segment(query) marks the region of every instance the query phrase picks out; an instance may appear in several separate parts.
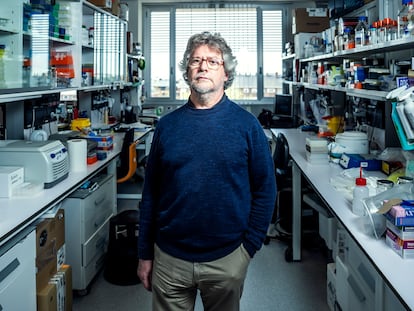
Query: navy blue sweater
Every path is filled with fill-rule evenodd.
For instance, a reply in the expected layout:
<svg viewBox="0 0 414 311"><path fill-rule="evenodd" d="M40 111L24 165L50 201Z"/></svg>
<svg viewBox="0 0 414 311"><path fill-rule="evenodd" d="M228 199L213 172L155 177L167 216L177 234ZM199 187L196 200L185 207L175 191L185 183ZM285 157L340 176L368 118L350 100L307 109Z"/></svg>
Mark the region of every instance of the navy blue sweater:
<svg viewBox="0 0 414 311"><path fill-rule="evenodd" d="M273 164L268 141L257 119L252 115L224 96L222 100L211 109L195 109L190 102L161 118L156 128L147 164L142 200L140 208L140 223L138 249L140 259L153 259L154 242L165 252L172 256L193 262L207 262L227 255L243 243L251 258L262 245L273 212L276 196L276 188Z"/></svg>

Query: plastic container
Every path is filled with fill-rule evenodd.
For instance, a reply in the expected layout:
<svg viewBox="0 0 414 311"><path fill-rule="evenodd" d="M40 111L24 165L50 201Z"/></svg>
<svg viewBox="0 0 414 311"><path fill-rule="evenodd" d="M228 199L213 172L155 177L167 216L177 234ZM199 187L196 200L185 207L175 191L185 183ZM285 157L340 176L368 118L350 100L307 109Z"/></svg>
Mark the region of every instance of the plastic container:
<svg viewBox="0 0 414 311"><path fill-rule="evenodd" d="M397 34L398 38L405 38L409 37L410 33L408 29L407 30L408 22L408 17L409 13L413 10L413 4L412 0L402 0L402 7L398 14L397 25Z"/></svg>
<svg viewBox="0 0 414 311"><path fill-rule="evenodd" d="M367 16L360 16L359 19L357 26L355 28L355 47L358 47L366 45L369 43L368 38L369 31L369 27L367 21Z"/></svg>
<svg viewBox="0 0 414 311"><path fill-rule="evenodd" d="M314 54L314 50L312 45L307 42L306 41L304 48L304 56L305 58L309 58L313 56Z"/></svg>
<svg viewBox="0 0 414 311"><path fill-rule="evenodd" d="M355 40L353 32L352 34L352 29L348 27L347 26L344 30L344 46L346 50L355 48Z"/></svg>
<svg viewBox="0 0 414 311"><path fill-rule="evenodd" d="M367 186L367 182L365 178L361 177L357 178L356 177L355 186L353 192L352 211L355 215L360 216L364 216L365 214L365 210L364 205L362 200L368 197L369 195L369 190Z"/></svg>

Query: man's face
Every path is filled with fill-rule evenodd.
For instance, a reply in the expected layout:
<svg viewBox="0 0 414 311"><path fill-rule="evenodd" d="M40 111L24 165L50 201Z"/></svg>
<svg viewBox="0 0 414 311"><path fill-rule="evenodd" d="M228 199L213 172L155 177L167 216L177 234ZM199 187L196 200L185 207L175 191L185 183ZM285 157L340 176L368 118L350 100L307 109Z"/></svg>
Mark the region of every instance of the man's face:
<svg viewBox="0 0 414 311"><path fill-rule="evenodd" d="M202 94L217 92L224 92L224 84L228 78L224 69L222 56L220 52L205 45L196 48L189 61L188 76L189 85L193 91Z"/></svg>

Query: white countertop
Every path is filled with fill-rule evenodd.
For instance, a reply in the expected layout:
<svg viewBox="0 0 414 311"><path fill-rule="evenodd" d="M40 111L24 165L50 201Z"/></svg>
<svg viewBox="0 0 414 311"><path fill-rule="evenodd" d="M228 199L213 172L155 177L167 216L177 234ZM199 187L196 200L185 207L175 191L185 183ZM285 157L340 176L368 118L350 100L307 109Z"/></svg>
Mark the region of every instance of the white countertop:
<svg viewBox="0 0 414 311"><path fill-rule="evenodd" d="M75 190L85 181L107 165L119 154L121 150L124 133L114 133L114 146L113 150L108 152L105 160L98 161L92 165L88 165L86 172L69 172L68 177L49 189L45 189L30 197L22 197L0 198L0 246L21 230L27 225L34 221L37 217L44 213L50 208L54 206ZM135 139L138 140L150 132L150 128L145 129L135 134ZM128 126L135 127L133 124Z"/></svg>
<svg viewBox="0 0 414 311"><path fill-rule="evenodd" d="M280 132L284 132L289 144L290 155L295 162L320 196L324 200L340 222L342 223L381 274L401 297L410 308L414 309L414 296L412 293L412 280L414 280L414 260L404 259L387 246L384 238L378 240L362 232L359 226L361 219L351 212L351 202L345 198L344 194L336 190L330 183L330 178L339 175L343 170L339 165L333 163L321 164L310 164L306 159L306 152L305 147L306 141L306 137L313 134L303 132L299 129L271 129L272 133L276 135Z"/></svg>

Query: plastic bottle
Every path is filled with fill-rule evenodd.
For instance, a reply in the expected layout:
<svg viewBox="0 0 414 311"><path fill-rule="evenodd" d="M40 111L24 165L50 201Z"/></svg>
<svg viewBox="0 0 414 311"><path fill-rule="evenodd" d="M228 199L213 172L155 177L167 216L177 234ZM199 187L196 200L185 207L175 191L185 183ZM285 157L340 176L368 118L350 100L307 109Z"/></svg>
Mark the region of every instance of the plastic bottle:
<svg viewBox="0 0 414 311"><path fill-rule="evenodd" d="M367 16L360 16L359 19L357 26L355 28L355 46L358 47L363 46L368 44L368 35L369 29L367 21Z"/></svg>
<svg viewBox="0 0 414 311"><path fill-rule="evenodd" d="M307 42L305 42L304 51L304 57L307 58L312 57L314 53L313 54L314 50L312 46L312 45Z"/></svg>
<svg viewBox="0 0 414 311"><path fill-rule="evenodd" d="M397 34L398 38L405 38L409 36L409 33L407 28L408 24L408 16L411 9L411 12L413 8L413 4L412 0L402 0L402 7L400 11L398 12L397 27L398 29Z"/></svg>
<svg viewBox="0 0 414 311"><path fill-rule="evenodd" d="M6 88L5 73L5 60L6 46L2 44L0 44L0 87L4 88L5 86Z"/></svg>
<svg viewBox="0 0 414 311"><path fill-rule="evenodd" d="M365 214L365 209L362 200L367 197L369 196L369 190L367 186L365 185L367 184L366 179L362 177L362 166L360 169L360 177L356 178L355 185L353 192L352 211L355 215L360 216L364 216Z"/></svg>
<svg viewBox="0 0 414 311"><path fill-rule="evenodd" d="M344 45L346 50L355 48L355 43L354 36L352 32L352 29L348 27L347 26L344 30Z"/></svg>

